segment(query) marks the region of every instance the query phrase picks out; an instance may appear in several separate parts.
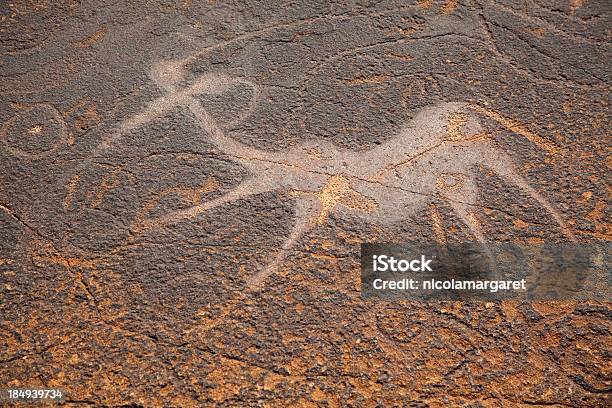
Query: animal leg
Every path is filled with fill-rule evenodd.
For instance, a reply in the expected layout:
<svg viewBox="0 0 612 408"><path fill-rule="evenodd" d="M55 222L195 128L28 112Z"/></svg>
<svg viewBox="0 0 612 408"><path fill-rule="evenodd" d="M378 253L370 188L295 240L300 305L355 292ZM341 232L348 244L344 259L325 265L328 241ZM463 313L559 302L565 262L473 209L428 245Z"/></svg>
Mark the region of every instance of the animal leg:
<svg viewBox="0 0 612 408"><path fill-rule="evenodd" d="M512 159L505 154L491 147L483 158L482 164L491 169L497 174L504 178L509 182L520 188L527 193L530 197L538 202L553 218L563 231L564 235L572 241L576 241L576 238L571 229L565 222L559 212L537 191L515 170Z"/></svg>
<svg viewBox="0 0 612 408"><path fill-rule="evenodd" d="M141 221L132 228L133 232L140 233L151 228L160 227L186 219L193 218L202 213L215 208L221 205L235 201L249 196L259 194L273 189L270 186L253 177L246 180L241 183L236 187L227 193L221 196L201 204L184 209L171 212L163 216L158 217Z"/></svg>
<svg viewBox="0 0 612 408"><path fill-rule="evenodd" d="M454 201L453 199L449 199L449 202L454 212L469 229L472 234L476 239L476 240L482 244L486 244L487 242L481 230L481 227L477 219L474 214L474 212L470 211L470 205L463 202Z"/></svg>
<svg viewBox="0 0 612 408"><path fill-rule="evenodd" d="M265 268L258 272L249 279L247 283L249 288L254 288L258 286L269 276L275 273L281 263L293 247L305 233L309 231L316 222L318 215L318 202L311 196L306 198L299 198L296 203L295 214L295 223L289 236L284 243L280 251L276 254L274 258Z"/></svg>
<svg viewBox="0 0 612 408"><path fill-rule="evenodd" d="M481 245L488 260L491 270L493 276L497 279L498 273L495 257L483 233L479 222L472 210L475 206L478 194L476 183L472 174L465 175L461 174L453 175L441 175L438 179L438 187L451 206L455 214L469 229L472 234ZM453 181L454 185L448 186L449 179Z"/></svg>

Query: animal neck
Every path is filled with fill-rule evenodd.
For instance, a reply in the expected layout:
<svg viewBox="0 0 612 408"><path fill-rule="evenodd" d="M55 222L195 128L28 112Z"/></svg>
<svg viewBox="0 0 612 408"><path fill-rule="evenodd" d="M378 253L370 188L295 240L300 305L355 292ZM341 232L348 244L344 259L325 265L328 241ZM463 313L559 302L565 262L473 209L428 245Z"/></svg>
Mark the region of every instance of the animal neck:
<svg viewBox="0 0 612 408"><path fill-rule="evenodd" d="M214 143L220 150L229 155L240 158L267 159L269 155L267 153L244 144L226 135L216 122L214 118L205 110L195 98L191 98L187 103L189 108L196 117L201 125L207 133L208 139Z"/></svg>

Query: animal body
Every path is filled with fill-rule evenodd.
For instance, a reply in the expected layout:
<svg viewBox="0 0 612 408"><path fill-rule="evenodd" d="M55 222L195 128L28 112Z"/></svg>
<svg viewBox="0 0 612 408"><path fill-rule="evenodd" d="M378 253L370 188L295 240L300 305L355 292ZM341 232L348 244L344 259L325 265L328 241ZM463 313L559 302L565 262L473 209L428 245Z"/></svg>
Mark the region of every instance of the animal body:
<svg viewBox="0 0 612 408"><path fill-rule="evenodd" d="M479 120L480 113L504 122L482 107L461 102L444 102L422 109L401 131L376 147L362 152L342 149L329 142L305 142L282 152L261 150L232 139L197 99L201 94L220 95L236 86L249 86L252 90L252 98L242 116L247 116L256 105L260 92L256 84L244 78L228 77L218 73L201 75L193 84L182 87L175 86L182 77L179 66L172 62L156 66L151 75L165 91L165 95L153 101L141 112L123 123L118 131L101 145L104 149L120 140L122 133L135 129L179 106L188 107L209 139L225 154L246 168L249 175L236 187L222 196L156 217L138 219L132 227L135 234L150 229L193 218L216 207L269 191L285 191L295 199L295 220L291 231L282 248L266 268L253 276L250 283L256 286L277 269L278 265L300 238L317 223L323 222L331 211L352 211L380 224L396 222L419 210L436 196L446 199L459 219L465 223L478 241L486 242L472 210L478 205L478 191L473 170L475 166L487 167L510 183L520 188L545 209L569 237L573 236L556 209L518 174L510 157L494 145L492 138L484 129Z"/></svg>

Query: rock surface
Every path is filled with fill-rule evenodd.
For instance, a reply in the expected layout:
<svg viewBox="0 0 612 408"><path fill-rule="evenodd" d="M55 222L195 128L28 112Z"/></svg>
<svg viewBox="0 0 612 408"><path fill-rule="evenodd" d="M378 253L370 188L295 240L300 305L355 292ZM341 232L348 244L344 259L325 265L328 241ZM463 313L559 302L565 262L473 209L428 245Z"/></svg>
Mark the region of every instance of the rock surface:
<svg viewBox="0 0 612 408"><path fill-rule="evenodd" d="M479 303L473 302L407 303L362 299L359 290L359 244L365 242L490 240L528 242L610 240L610 9L608 1L460 1L234 2L198 1L68 2L13 1L0 6L0 387L62 387L71 406L297 406L500 407L535 406L602 407L610 405L611 303L599 302Z"/></svg>

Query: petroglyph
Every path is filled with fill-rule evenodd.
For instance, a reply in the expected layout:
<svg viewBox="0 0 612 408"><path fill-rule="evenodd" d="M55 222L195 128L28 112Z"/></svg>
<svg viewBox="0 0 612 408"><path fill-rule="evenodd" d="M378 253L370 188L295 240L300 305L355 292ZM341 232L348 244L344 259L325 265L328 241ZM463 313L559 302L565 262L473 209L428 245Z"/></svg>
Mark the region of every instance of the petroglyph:
<svg viewBox="0 0 612 408"><path fill-rule="evenodd" d="M52 105L44 103L31 106L18 114L7 120L0 130L0 140L11 154L22 158L26 158L34 160L44 158L52 154L64 144L67 140L67 133L66 124L63 117Z"/></svg>
<svg viewBox="0 0 612 408"><path fill-rule="evenodd" d="M451 249L461 240L505 240L536 244L578 235L582 242L610 241L606 191L606 85L587 72L605 79L608 11L602 2L587 1L571 15L570 0L514 4L483 1L304 2L280 8L270 2L197 2L184 9L147 2L133 4L66 1L51 16L31 14L9 24L2 45L2 102L0 154L5 163L0 190L0 261L2 313L11 324L0 329L4 342L2 375L12 385L40 383L65 389L71 400L100 405L250 406L259 404L350 405L524 405L599 406L605 395L605 333L590 333L587 326L605 327L607 309L600 303L445 302L438 305L364 300L360 295L358 250L361 242L434 241ZM42 103L58 109L68 133L52 153L43 153L62 138L46 108L27 111ZM530 195L530 186L550 202L548 206ZM114 385L131 383L130 393L117 393ZM548 207L570 227L559 228ZM525 179L521 189L512 178Z"/></svg>
<svg viewBox="0 0 612 408"><path fill-rule="evenodd" d="M438 243L443 245L446 244L447 240L445 231L443 227L442 221L442 217L435 205L431 204L429 208L430 210L430 214L434 235Z"/></svg>
<svg viewBox="0 0 612 408"><path fill-rule="evenodd" d="M486 241L474 211L481 206L473 168L479 166L487 167L511 185L518 187L548 212L567 237L573 240L573 234L556 209L517 172L510 156L495 146L492 135L481 124L479 117L486 118L523 137L549 154L565 154L559 146L529 130L527 126L494 110L479 105L457 102L438 103L421 110L399 131L380 144L366 151L354 151L341 148L327 141L304 142L280 152L258 149L230 137L226 129L244 122L263 101L266 85L261 85L246 77L210 71L193 78L190 70L193 63L206 54L232 44L255 39L282 26L273 26L250 32L196 51L181 59L159 62L152 67L150 77L163 91L162 96L149 102L140 112L123 121L116 130L105 136L89 157L78 165L70 183L64 205L68 210L72 206L76 177L130 132L168 114L178 107L187 108L203 130L203 136L228 157L245 168L249 175L234 188L220 196L202 202L201 194L217 187L212 181L205 181L196 189L179 187L165 189L144 203L132 221L130 235L131 239L149 230L191 219L220 206L255 195L273 191L283 193L292 200L295 208L295 222L282 247L266 268L251 278L250 284L258 284L275 270L292 248L308 231L325 222L330 214L348 212L380 225L398 223L430 205L437 240L445 240L441 215L432 204L434 198L446 200L456 215L480 242ZM358 47L350 46L326 56L312 66L305 66L300 89L304 92L309 76L326 64L357 52L377 48L384 44L416 41L420 38L395 38ZM150 215L150 211L167 194L179 194L190 206L159 215ZM219 112L207 107L207 100L218 101L240 89L242 97L240 109L227 109L233 112ZM123 171L121 165L104 179L91 204L96 208L104 198L106 190L115 186L117 173ZM446 1L439 12L452 13L458 8L458 1ZM385 76L357 77L357 82L386 80ZM423 1L418 4L424 8L430 8L433 2ZM91 119L99 122L94 107ZM292 23L282 27L289 28L300 24ZM483 40L471 38L487 44L487 35ZM401 57L412 61L413 56Z"/></svg>
<svg viewBox="0 0 612 408"><path fill-rule="evenodd" d="M306 142L282 152L263 151L244 144L226 135L223 127L198 99L202 95L219 96L239 86L251 88L250 99L234 123L238 123L249 115L256 106L261 94L260 86L245 78L232 77L218 73L204 73L191 84L180 88L186 60L160 63L152 68L151 78L166 91L164 95L152 101L140 112L123 122L117 131L104 140L94 152L94 156L102 153L120 140L125 133L134 130L180 106L188 108L205 132L205 136L223 152L245 168L249 174L237 187L222 195L201 203L197 192L189 193L190 207L147 218L147 211L154 201L145 204L132 224L131 237L137 236L145 231L188 220L217 207L269 191L284 192L295 202L295 222L283 245L267 266L249 279L248 284L254 288L276 271L280 263L307 232L324 222L333 212L350 212L380 225L389 224L403 220L430 204L434 197L447 200L456 215L468 228L476 239L483 243L487 242L474 212L479 205L479 195L473 168L481 165L492 170L508 183L521 189L548 212L570 240L575 238L555 208L517 172L511 158L494 145L492 138L481 125L477 115L484 115L553 154L559 153L553 144L536 135L517 122L491 110L461 102L440 103L421 110L399 133L372 149L360 152L342 149L326 141ZM441 216L435 211L437 239L444 240L440 230ZM211 181L202 184L201 191L208 191L214 186Z"/></svg>
<svg viewBox="0 0 612 408"><path fill-rule="evenodd" d="M75 44L75 47L82 48L86 48L91 46L99 41L107 34L108 30L107 28L101 28L86 38L80 41Z"/></svg>
<svg viewBox="0 0 612 408"><path fill-rule="evenodd" d="M78 183L80 181L80 177L77 173L77 175L73 176L69 182L67 186L67 193L64 199L63 204L63 208L67 210L71 207L73 201L73 197Z"/></svg>
<svg viewBox="0 0 612 408"><path fill-rule="evenodd" d="M166 189L161 192L144 204L138 214L137 214L132 226L132 230L137 233L152 227L151 220L147 216L150 211L165 197L174 194L181 196L184 200L188 202L194 207L200 204L202 195L215 189L218 187L218 181L210 177L198 187L194 188L176 187Z"/></svg>

